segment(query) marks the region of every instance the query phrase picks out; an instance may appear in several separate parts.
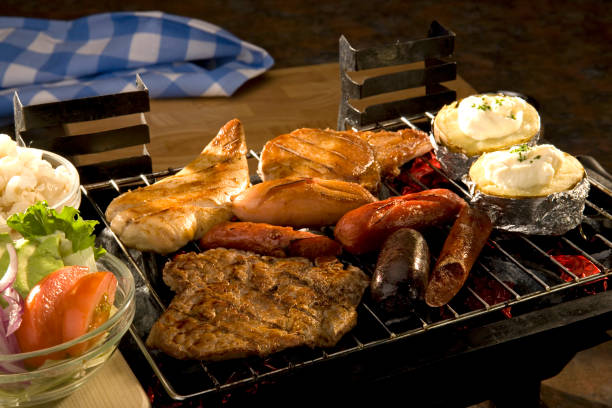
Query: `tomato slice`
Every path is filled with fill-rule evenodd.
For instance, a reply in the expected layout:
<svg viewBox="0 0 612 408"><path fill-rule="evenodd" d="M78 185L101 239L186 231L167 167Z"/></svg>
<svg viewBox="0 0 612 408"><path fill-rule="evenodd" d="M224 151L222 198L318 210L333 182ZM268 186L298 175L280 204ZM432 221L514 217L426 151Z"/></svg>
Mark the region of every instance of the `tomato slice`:
<svg viewBox="0 0 612 408"><path fill-rule="evenodd" d="M25 302L21 325L15 334L22 352L28 352L53 346L62 342L62 311L65 297L70 289L80 278L88 274L89 268L80 266L67 266L51 273L39 281L30 291ZM27 360L27 364L36 367L40 365L48 358L58 358L54 355L49 355Z"/></svg>
<svg viewBox="0 0 612 408"><path fill-rule="evenodd" d="M103 271L84 275L75 283L63 299L64 306L63 313L62 338L63 342L77 338L96 328L108 320L114 300L117 286L117 280L113 273ZM67 353L72 356L81 355L97 342L100 336L86 342L80 343L70 348Z"/></svg>

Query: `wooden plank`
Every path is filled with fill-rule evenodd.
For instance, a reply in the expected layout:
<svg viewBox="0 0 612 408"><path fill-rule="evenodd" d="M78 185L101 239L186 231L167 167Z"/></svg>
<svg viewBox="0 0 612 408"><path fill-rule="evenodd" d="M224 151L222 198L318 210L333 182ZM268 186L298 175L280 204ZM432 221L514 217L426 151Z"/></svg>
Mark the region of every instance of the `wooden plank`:
<svg viewBox="0 0 612 408"><path fill-rule="evenodd" d="M102 368L97 372L80 388L72 394L61 400L45 406L51 408L141 408L150 407L150 403L146 394L142 388L123 357L120 353L116 352Z"/></svg>

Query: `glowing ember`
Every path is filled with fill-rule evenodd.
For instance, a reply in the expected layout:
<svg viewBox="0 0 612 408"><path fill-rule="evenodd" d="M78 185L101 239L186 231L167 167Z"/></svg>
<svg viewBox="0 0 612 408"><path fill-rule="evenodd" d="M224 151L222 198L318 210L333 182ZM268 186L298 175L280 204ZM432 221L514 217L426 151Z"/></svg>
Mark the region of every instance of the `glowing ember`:
<svg viewBox="0 0 612 408"><path fill-rule="evenodd" d="M552 255L553 258L579 278L582 278L598 274L602 271L583 255ZM568 274L563 270L560 277L567 282L573 281L573 277ZM603 291L607 290L607 277L602 278L602 279L594 281L593 283L602 282ZM589 291L590 294L593 291Z"/></svg>
<svg viewBox="0 0 612 408"><path fill-rule="evenodd" d="M497 282L483 277L475 277L472 281L473 289L484 301L490 305L494 305L508 301L512 296L510 292ZM475 297L471 296L466 299L466 305L471 309L482 309L483 306ZM511 307L506 307L500 311L508 318L512 318ZM511 288L515 285L512 282L504 281L507 286Z"/></svg>
<svg viewBox="0 0 612 408"><path fill-rule="evenodd" d="M442 176L431 167L428 162L433 166L440 169L441 167L433 152L428 152L428 153L414 160L410 168L402 173L398 178L398 182L403 185L402 194L407 194L424 190L415 180L423 184L429 188L434 188L447 182L446 178Z"/></svg>

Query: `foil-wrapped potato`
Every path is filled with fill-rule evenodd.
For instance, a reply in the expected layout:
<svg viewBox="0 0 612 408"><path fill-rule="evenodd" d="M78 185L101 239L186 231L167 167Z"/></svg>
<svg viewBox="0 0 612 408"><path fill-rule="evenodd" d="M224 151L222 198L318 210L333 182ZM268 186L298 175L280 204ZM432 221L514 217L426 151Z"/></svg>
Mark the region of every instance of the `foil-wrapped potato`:
<svg viewBox="0 0 612 408"><path fill-rule="evenodd" d="M497 93L473 95L445 106L441 109L433 120L431 140L435 152L444 169L451 178L456 179L464 175L473 161L482 153L505 149L517 144L527 143L535 144L539 137L541 128L540 117L536 109L524 99L518 96Z"/></svg>
<svg viewBox="0 0 612 408"><path fill-rule="evenodd" d="M577 159L551 145L541 145L533 147L523 144L504 150L483 154L470 167L469 174L464 176L463 180L470 189L472 204L488 213L497 228L505 230L533 234L560 235L577 226L581 221L589 186L584 169Z"/></svg>

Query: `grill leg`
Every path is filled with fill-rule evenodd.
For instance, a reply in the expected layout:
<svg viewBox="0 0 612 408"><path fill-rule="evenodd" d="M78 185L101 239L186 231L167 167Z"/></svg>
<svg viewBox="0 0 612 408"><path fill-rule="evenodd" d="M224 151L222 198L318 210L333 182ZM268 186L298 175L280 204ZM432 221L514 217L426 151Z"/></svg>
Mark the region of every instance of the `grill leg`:
<svg viewBox="0 0 612 408"><path fill-rule="evenodd" d="M530 380L532 381L526 380L506 385L505 389L498 391L491 400L493 403L495 408L515 408L519 407L524 408L545 408L545 406L541 405L540 398L541 383L537 380Z"/></svg>

